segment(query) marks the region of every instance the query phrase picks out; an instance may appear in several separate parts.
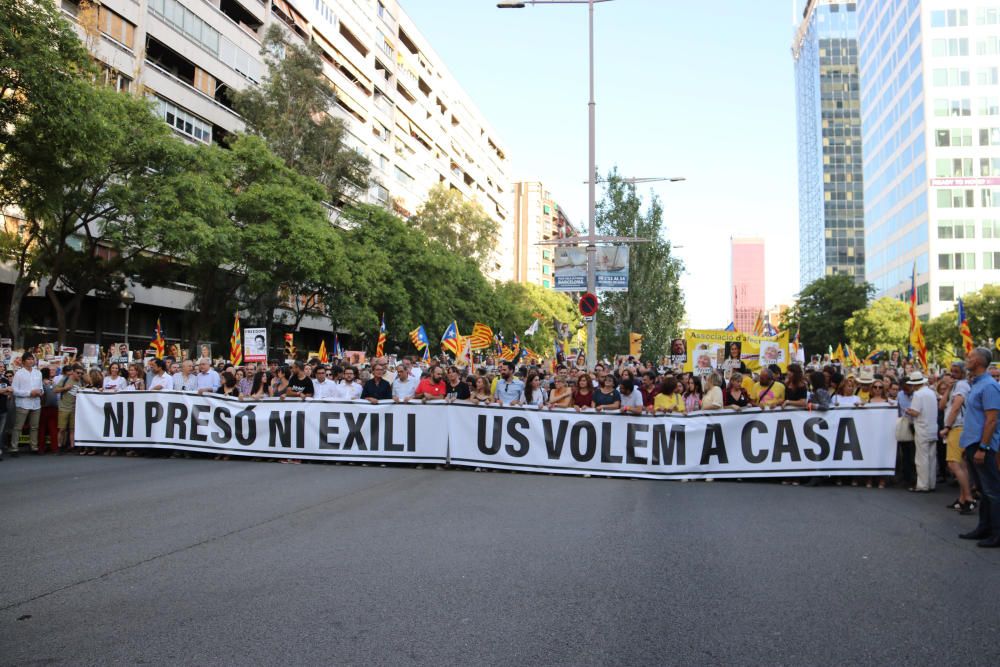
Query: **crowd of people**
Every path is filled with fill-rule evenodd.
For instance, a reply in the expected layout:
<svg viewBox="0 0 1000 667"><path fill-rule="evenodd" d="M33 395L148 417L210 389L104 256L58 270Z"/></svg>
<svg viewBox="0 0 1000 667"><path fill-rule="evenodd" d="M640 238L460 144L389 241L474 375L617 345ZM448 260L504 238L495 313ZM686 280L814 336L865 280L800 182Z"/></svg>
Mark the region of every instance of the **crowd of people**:
<svg viewBox="0 0 1000 667"><path fill-rule="evenodd" d="M73 434L77 393L82 389L112 392L151 390L223 394L241 400L329 399L403 402L437 400L584 411L666 415L720 410L805 408L815 410L893 406L898 413L894 442L885 443L898 453L894 479L840 476L784 479L783 484L833 484L884 488L892 482L915 493L930 493L943 481L958 486L958 497L946 506L962 514L980 513L979 526L961 537L978 540L981 546L1000 547L1000 472L996 458L1000 434L996 426L1000 405L1000 372L987 349L976 349L965 359L926 375L910 361L893 357L874 366L852 368L817 357L808 365L766 366L753 373L742 361L703 373L685 373L663 361L659 364L624 356L588 367L583 356L568 360L561 358L545 367L488 359L473 368L448 365L446 357L423 362L412 356L398 360L381 358L360 368L334 361L328 365L314 358L306 362L233 365L206 359L177 361L170 357L131 364L109 363L106 368L77 364L37 366L34 356L28 352L0 372L0 441L11 456L18 456L24 435L31 453L140 456L148 452L136 449L74 447Z"/></svg>

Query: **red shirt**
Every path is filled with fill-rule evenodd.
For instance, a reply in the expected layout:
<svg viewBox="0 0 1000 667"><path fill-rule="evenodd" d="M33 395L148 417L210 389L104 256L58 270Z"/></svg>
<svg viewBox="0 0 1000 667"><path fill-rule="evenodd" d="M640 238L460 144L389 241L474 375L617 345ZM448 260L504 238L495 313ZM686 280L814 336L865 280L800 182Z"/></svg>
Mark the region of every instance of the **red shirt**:
<svg viewBox="0 0 1000 667"><path fill-rule="evenodd" d="M640 390L643 400L644 407L650 407L654 406L655 398L660 392L658 387L654 385L652 389L647 391L646 387L640 387Z"/></svg>
<svg viewBox="0 0 1000 667"><path fill-rule="evenodd" d="M447 390L447 384L443 381L439 383L433 383L430 378L422 378L418 384L415 394L419 394L436 397L445 397Z"/></svg>
<svg viewBox="0 0 1000 667"><path fill-rule="evenodd" d="M573 393L573 405L576 407L593 407L593 392L583 393L578 391Z"/></svg>

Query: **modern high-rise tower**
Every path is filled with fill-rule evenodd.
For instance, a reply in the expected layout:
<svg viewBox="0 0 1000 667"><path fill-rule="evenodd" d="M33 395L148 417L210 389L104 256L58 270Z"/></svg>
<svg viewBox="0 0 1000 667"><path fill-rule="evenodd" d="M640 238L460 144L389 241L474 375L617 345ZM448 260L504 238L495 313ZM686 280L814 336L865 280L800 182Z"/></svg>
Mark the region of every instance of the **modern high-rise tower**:
<svg viewBox="0 0 1000 667"><path fill-rule="evenodd" d="M732 310L732 321L738 331L751 332L758 317L764 314L765 306L765 259L763 238L733 238L731 242Z"/></svg>
<svg viewBox="0 0 1000 667"><path fill-rule="evenodd" d="M800 288L825 275L846 274L861 282L865 279L865 261L860 94L858 62L858 25L856 3L833 0L807 0L792 46L795 69L797 108L800 246Z"/></svg>
<svg viewBox="0 0 1000 667"><path fill-rule="evenodd" d="M915 264L919 315L933 317L954 307L955 298L1000 279L1000 3L977 0L862 0L858 5L864 169L866 276L879 294L907 298Z"/></svg>

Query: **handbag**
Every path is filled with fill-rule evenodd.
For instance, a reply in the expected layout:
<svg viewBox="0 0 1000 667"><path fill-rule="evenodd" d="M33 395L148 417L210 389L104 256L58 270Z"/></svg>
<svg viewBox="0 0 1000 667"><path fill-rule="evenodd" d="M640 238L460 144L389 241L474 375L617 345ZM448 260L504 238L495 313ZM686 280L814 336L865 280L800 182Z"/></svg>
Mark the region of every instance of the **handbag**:
<svg viewBox="0 0 1000 667"><path fill-rule="evenodd" d="M907 442L914 441L915 439L914 427L912 422L909 418L900 416L897 420L895 428L895 439L899 442Z"/></svg>

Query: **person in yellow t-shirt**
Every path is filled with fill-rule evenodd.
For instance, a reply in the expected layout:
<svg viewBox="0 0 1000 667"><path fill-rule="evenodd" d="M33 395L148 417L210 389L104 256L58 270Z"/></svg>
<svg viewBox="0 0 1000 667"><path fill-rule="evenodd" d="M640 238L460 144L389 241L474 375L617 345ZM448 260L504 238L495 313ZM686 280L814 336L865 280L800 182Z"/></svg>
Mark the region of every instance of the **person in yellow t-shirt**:
<svg viewBox="0 0 1000 667"><path fill-rule="evenodd" d="M759 381L751 388L750 395L753 404L762 407L774 407L782 404L785 397L785 386L778 382L771 370L767 368L761 368L759 376Z"/></svg>
<svg viewBox="0 0 1000 667"><path fill-rule="evenodd" d="M660 387L660 391L654 398L653 409L655 413L685 413L685 405L683 394L677 392L678 384L676 377L671 376L664 379Z"/></svg>

